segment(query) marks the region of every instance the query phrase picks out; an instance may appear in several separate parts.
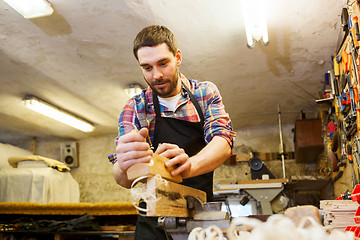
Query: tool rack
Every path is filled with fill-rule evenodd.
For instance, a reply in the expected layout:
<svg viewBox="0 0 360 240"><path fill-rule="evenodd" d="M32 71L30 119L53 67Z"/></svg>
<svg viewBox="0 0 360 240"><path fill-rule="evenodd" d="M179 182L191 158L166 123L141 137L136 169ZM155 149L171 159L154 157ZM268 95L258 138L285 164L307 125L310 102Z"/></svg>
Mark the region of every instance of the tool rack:
<svg viewBox="0 0 360 240"><path fill-rule="evenodd" d="M358 19L360 16L360 9L358 1L352 0L341 11L341 21L343 38L332 57L333 62L332 69L325 73L325 82L323 94L323 99L317 100L318 103L329 103L327 111L322 117L325 143L325 150L331 162L331 166L333 171L332 176L334 181L335 195L337 191L336 183L340 178L342 183L347 182L338 191L343 192L348 189L353 190L360 181L360 115L359 92L360 87L359 70L360 53L359 55L360 37Z"/></svg>

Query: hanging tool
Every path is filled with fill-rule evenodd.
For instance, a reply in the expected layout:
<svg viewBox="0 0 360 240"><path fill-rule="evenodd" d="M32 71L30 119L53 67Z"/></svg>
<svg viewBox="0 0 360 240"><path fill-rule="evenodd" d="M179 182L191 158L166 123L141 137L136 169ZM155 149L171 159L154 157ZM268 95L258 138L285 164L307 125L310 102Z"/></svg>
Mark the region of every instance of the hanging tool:
<svg viewBox="0 0 360 240"><path fill-rule="evenodd" d="M358 150L354 150L353 153L353 155L356 161L357 165L357 180L358 184L360 180L360 169L359 171L360 165L360 159L359 155Z"/></svg>
<svg viewBox="0 0 360 240"><path fill-rule="evenodd" d="M340 76L340 65L337 61L336 57L333 57L333 64L334 74L336 78L339 78Z"/></svg>
<svg viewBox="0 0 360 240"><path fill-rule="evenodd" d="M349 32L348 29L348 12L347 8L342 8L341 17L342 29L340 31L339 36L337 41L336 52L337 54L340 51L341 47L345 41ZM342 39L341 41L339 40Z"/></svg>
<svg viewBox="0 0 360 240"><path fill-rule="evenodd" d="M350 166L351 166L352 182L352 187L354 188L356 185L357 184L355 176L353 164L352 151L352 147L349 143L347 144L346 145L346 152Z"/></svg>
<svg viewBox="0 0 360 240"><path fill-rule="evenodd" d="M355 137L354 142L356 146L355 150L353 150L353 154L355 158L357 165L358 179L358 183L360 183L360 157L359 153L360 149L360 141L359 143L360 139L356 136Z"/></svg>
<svg viewBox="0 0 360 240"><path fill-rule="evenodd" d="M360 151L360 140L356 135L355 138L354 142L356 145L357 152L358 151Z"/></svg>
<svg viewBox="0 0 360 240"><path fill-rule="evenodd" d="M278 105L278 117L279 127L280 143L280 153L282 162L283 174L283 178L286 178L285 169L285 164L284 147L282 132L281 117L280 105Z"/></svg>
<svg viewBox="0 0 360 240"><path fill-rule="evenodd" d="M355 39L358 41L360 41L360 34L359 30L358 17L356 16L354 16L352 20L353 20L353 24L355 33Z"/></svg>
<svg viewBox="0 0 360 240"><path fill-rule="evenodd" d="M355 81L358 85L359 81L359 73L357 64L358 52L358 51L360 44L359 42L360 38L359 30L358 19L356 16L352 17L354 14L352 7L349 6L349 10L351 14L348 17L348 28L351 41L352 45L352 49L351 50L350 45L348 46L349 50L348 50L351 54L351 61L353 66L353 70Z"/></svg>
<svg viewBox="0 0 360 240"><path fill-rule="evenodd" d="M341 95L339 97L340 107L339 105L340 111L343 115L344 116L348 113L351 108L351 103L350 96L348 91L343 91Z"/></svg>
<svg viewBox="0 0 360 240"><path fill-rule="evenodd" d="M354 50L356 50L358 49L360 45L359 42L356 37L356 32L359 33L359 31L357 21L357 17L352 18L352 17L351 13L348 18L348 25L349 33L353 46ZM352 13L353 12L351 7L349 7L349 9ZM355 56L357 57L357 53ZM355 20L356 22L353 21ZM356 28L357 26L357 30Z"/></svg>
<svg viewBox="0 0 360 240"><path fill-rule="evenodd" d="M342 52L341 57L342 61L342 65L344 73L346 73L350 70L351 58L351 54L348 53L346 49L345 48Z"/></svg>
<svg viewBox="0 0 360 240"><path fill-rule="evenodd" d="M348 16L348 29L352 45L353 45L354 49L357 49L359 47L359 43L356 39L355 27L354 27L352 15L351 14L353 14L352 8L349 5L348 9L349 8L350 13Z"/></svg>
<svg viewBox="0 0 360 240"><path fill-rule="evenodd" d="M339 116L339 105L340 107L339 100L339 94L340 96L339 87L339 76L340 78L339 69L339 65L337 62L335 57L333 57L333 66L334 70L328 71L328 73L330 77L330 81L332 89L335 106L334 105L336 117L338 118ZM337 70L334 68L338 68Z"/></svg>
<svg viewBox="0 0 360 240"><path fill-rule="evenodd" d="M346 152L346 144L347 140L345 134L344 125L343 121L339 121L339 131L341 146L340 152L341 154L338 165L338 167L345 166L346 166L346 161L347 157Z"/></svg>

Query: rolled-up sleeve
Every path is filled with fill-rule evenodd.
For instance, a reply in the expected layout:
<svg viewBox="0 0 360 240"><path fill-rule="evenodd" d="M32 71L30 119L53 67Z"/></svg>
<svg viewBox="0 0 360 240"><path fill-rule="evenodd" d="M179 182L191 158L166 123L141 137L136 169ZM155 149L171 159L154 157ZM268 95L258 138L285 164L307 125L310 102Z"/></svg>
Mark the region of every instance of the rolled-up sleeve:
<svg viewBox="0 0 360 240"><path fill-rule="evenodd" d="M215 84L207 82L206 87L206 94L204 97L205 114L204 133L205 140L207 143L211 141L214 136L220 136L227 140L227 141L232 149L236 134L233 130L229 114L225 110L220 93Z"/></svg>

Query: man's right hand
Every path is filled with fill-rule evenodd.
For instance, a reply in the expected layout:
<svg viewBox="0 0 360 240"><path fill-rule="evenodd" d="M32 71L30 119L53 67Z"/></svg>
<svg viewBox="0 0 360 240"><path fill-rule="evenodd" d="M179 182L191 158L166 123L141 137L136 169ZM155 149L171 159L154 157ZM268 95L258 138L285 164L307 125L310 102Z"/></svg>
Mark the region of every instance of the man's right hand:
<svg viewBox="0 0 360 240"><path fill-rule="evenodd" d="M145 141L148 136L148 128L143 128L139 131L134 130L124 135L119 137L116 143L117 162L114 164L113 169L114 176L117 182L121 185L125 187L129 187L129 181L128 183L126 172L128 168L137 163L149 162L153 153L151 149L150 150L150 145Z"/></svg>
<svg viewBox="0 0 360 240"><path fill-rule="evenodd" d="M121 169L125 171L131 166L136 163L145 162L149 162L151 159L152 151L149 145L146 141L148 134L148 128L143 128L139 131L134 130L118 138L117 142L116 147L117 160Z"/></svg>

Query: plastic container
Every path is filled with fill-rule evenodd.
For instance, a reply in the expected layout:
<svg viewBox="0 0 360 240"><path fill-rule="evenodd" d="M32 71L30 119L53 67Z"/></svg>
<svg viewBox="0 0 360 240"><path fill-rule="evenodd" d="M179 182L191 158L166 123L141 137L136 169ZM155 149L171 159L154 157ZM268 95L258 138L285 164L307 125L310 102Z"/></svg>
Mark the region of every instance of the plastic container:
<svg viewBox="0 0 360 240"><path fill-rule="evenodd" d="M354 202L357 201L360 205L360 185L356 185L351 195L352 202L353 200Z"/></svg>
<svg viewBox="0 0 360 240"><path fill-rule="evenodd" d="M355 237L359 238L360 234L360 227L358 226L348 226L347 228L346 226L345 232L349 231L354 232Z"/></svg>

